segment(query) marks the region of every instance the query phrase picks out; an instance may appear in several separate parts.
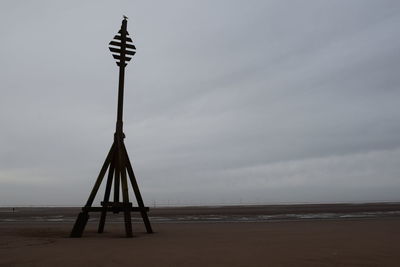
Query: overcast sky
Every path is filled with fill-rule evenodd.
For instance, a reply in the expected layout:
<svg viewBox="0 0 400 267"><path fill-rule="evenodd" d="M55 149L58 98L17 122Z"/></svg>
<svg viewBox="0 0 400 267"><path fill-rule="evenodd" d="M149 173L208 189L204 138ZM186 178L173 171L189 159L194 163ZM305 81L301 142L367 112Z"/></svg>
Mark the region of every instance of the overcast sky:
<svg viewBox="0 0 400 267"><path fill-rule="evenodd" d="M259 203L400 201L400 2L396 0L218 1L10 1L0 2L0 205L84 205L113 139L116 116L118 69L107 47L109 42L120 28L122 15L128 16L128 30L137 48L137 53L126 69L124 124L125 140L146 205L182 205ZM100 188L99 197L103 197L104 189Z"/></svg>

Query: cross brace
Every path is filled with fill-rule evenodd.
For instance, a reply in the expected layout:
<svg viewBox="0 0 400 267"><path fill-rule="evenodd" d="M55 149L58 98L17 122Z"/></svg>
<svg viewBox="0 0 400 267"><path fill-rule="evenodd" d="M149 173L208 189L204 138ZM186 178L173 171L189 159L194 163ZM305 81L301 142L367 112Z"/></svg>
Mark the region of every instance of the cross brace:
<svg viewBox="0 0 400 267"><path fill-rule="evenodd" d="M114 137L114 141L107 156L97 179L85 206L82 208L82 212L80 212L70 235L70 237L81 237L89 218L89 212L101 212L100 220L98 228L98 233L102 233L104 229L107 212L117 213L122 212L124 213L125 230L127 237L133 237L132 233L131 212L140 212L141 215L146 228L147 233L153 233L147 213L149 208L145 207L139 189L126 148L123 141L124 134L117 130L117 131ZM108 169L108 174L104 199L101 203L101 207L92 207L93 201ZM127 176L127 172L138 204L138 207L133 207L131 202L129 202ZM113 181L114 183L114 202L109 201ZM122 189L122 202L119 201L120 184Z"/></svg>

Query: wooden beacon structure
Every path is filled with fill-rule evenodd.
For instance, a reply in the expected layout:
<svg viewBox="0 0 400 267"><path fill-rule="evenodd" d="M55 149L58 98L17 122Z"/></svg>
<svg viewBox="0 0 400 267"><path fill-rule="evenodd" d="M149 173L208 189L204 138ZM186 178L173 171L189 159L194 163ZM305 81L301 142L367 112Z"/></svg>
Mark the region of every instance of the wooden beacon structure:
<svg viewBox="0 0 400 267"><path fill-rule="evenodd" d="M114 141L111 147L87 201L78 216L71 232L70 237L81 237L89 218L89 212L100 212L101 214L98 229L98 233L102 233L104 229L107 212L117 213L124 212L125 231L127 237L133 237L132 233L131 212L140 212L148 234L153 233L147 213L150 209L144 205L129 157L124 142L123 123L122 119L123 115L123 104L125 67L135 53L136 49L127 31L127 18L124 17L121 27L118 33L109 44L109 48L119 67L119 76L118 101L116 131L114 135ZM105 190L104 199L101 203L101 207L92 207L93 202L105 175L108 169L108 175ZM131 184L137 201L138 207L134 207L129 201L128 184L128 177ZM113 200L110 201L110 196L113 184ZM120 201L120 188L122 193L122 201Z"/></svg>

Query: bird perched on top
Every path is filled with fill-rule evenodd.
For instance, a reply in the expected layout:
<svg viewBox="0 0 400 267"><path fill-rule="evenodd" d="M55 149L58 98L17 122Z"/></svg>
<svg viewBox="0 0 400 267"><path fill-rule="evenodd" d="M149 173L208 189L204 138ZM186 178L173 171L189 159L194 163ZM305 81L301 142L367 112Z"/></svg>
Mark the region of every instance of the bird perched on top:
<svg viewBox="0 0 400 267"><path fill-rule="evenodd" d="M124 19L128 19L128 17L124 15L123 16Z"/></svg>

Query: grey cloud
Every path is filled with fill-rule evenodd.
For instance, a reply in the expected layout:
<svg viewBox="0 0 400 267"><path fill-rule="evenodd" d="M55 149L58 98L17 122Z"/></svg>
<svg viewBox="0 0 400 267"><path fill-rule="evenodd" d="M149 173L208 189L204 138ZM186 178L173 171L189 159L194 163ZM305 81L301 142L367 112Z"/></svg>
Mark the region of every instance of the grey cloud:
<svg viewBox="0 0 400 267"><path fill-rule="evenodd" d="M106 45L119 28L122 13L130 17L128 28L138 49L133 61L127 67L124 122L127 146L145 198L148 202L186 204L232 203L237 201L258 202L398 201L398 159L400 118L398 114L400 54L400 5L395 1L291 1L186 1L133 3L129 1L109 2L71 2L59 3L48 1L21 4L8 1L1 2L0 32L4 41L1 48L0 148L0 205L31 204L81 205L87 196L112 141L116 108L117 69ZM47 195L49 191L59 194Z"/></svg>

